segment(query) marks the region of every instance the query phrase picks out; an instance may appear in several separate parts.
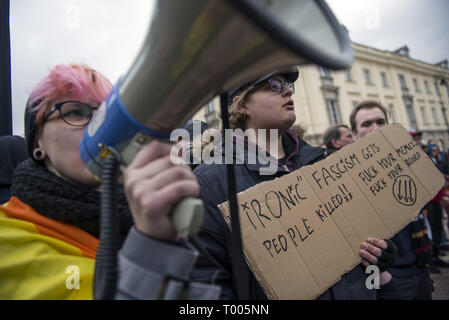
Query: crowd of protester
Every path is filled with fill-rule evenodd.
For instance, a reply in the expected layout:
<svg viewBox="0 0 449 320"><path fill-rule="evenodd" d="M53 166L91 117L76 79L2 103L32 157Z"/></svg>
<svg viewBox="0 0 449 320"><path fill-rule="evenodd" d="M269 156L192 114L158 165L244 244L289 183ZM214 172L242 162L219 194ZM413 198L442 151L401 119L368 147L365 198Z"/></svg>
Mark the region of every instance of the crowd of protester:
<svg viewBox="0 0 449 320"><path fill-rule="evenodd" d="M449 268L449 264L441 258L448 249L446 232L443 223L443 214L448 212L449 196L446 183L434 198L422 209L417 218L391 239L396 244L398 251L396 263L382 276L387 279L378 291L377 298L387 300L414 299L431 299L431 293L433 289L433 281L429 278L429 273L441 273L441 268ZM375 101L362 101L353 109L349 120L354 141L375 130L388 124L388 117L386 109L379 103ZM442 141L429 140L427 144L422 141L423 132L409 129L408 132L422 149L430 158L438 169L448 179L448 154L441 151ZM322 147L329 149L329 154L351 143L350 139L346 139L347 143L343 144L345 140L343 125L336 125L329 128L324 134Z"/></svg>
<svg viewBox="0 0 449 320"><path fill-rule="evenodd" d="M26 145L18 139L4 154L10 154L8 165L2 166L2 176L15 177L2 184L3 205L0 210L0 299L89 299L93 297L94 265L100 230L100 183L84 165L79 155L78 147L83 131L112 87L109 81L96 71L84 65L58 65L34 88L26 105L25 118L26 130L25 135ZM116 299L190 298L195 299L237 299L240 285L249 289L249 299L267 299L266 295L249 266L241 270L232 269L230 242L231 233L217 206L229 199L226 188L226 164L174 165L170 159L170 145L154 141L141 150L123 175L123 185L119 191L120 250L118 255L119 275ZM230 91L229 113L231 129L278 129L277 147L265 143L265 150L275 157L278 164L274 174L268 177L260 174L261 165L235 164L237 193L260 183L281 177L303 166L315 163L388 123L386 108L374 101L363 101L353 111L349 120L350 126L339 124L325 131L322 147L312 146L303 140L304 129L297 125L293 99L298 71L294 68L263 76ZM449 208L449 189L446 185L421 211L418 217L391 239L371 239L360 243L360 264L342 276L341 280L320 295L318 299L431 299L432 285L429 272L438 272L449 266L442 258L448 248L448 236L443 225L443 215ZM170 218L171 208L185 196L201 197L205 206L205 218L199 234L189 239L179 238ZM448 175L448 153L444 152L441 143L433 140L423 143L421 131L409 131L443 175ZM66 265L81 265L80 290L68 290L66 286ZM365 267L370 264L378 265L381 271L379 290L367 289ZM239 143L247 150L259 150L261 141L244 137ZM237 272L244 276L244 284L236 281ZM191 141L183 146L186 153L192 150ZM202 123L201 133L208 127ZM187 127L192 133L192 122Z"/></svg>
<svg viewBox="0 0 449 320"><path fill-rule="evenodd" d="M425 215L430 237L432 238L433 256L433 261L429 264L431 273L441 273L440 268L449 268L449 264L440 258L446 256L446 251L449 251L449 243L447 235L447 230L449 230L449 220L446 226L442 222L449 219L443 217L448 216L449 206L444 197L449 196L449 148L444 152L444 145L442 140L429 139L427 143L422 140L423 132L418 130L408 129L409 133L421 148L429 157L441 173L445 178L445 183L444 187L433 201L429 202L425 209ZM348 132L348 128L345 124L340 124L329 127L323 135L323 142L321 146L326 149L328 155L355 141L353 137L353 131ZM367 103L377 104L374 100L361 103ZM436 201L441 199L445 201ZM385 119L387 117L385 112Z"/></svg>

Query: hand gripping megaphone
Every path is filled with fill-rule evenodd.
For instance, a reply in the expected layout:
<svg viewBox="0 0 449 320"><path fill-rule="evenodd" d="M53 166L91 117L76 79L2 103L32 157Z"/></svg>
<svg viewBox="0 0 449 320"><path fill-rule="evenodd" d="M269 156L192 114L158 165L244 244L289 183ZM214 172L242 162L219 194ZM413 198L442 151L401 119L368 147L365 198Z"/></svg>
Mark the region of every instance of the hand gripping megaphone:
<svg viewBox="0 0 449 320"><path fill-rule="evenodd" d="M216 96L237 85L242 84L279 69L311 62L332 69L343 69L351 64L353 57L351 45L346 31L341 27L324 0L203 0L187 1L157 0L155 5L148 33L141 49L130 69L118 82L96 113L85 132L80 145L81 156L85 164L96 176L100 176L106 160L112 149L120 155L122 169L129 164L140 149L152 139L169 140L171 131L182 126L202 106ZM201 224L201 213L198 221L194 212L185 224L185 208L172 213L175 225L185 235L194 234ZM179 226L177 217L181 217Z"/></svg>

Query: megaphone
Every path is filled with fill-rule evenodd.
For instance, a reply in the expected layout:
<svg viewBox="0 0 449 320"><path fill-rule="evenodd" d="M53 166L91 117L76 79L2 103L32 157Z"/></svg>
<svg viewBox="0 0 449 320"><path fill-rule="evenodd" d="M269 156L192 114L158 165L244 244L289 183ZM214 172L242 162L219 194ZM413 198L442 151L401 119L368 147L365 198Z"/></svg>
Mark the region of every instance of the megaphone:
<svg viewBox="0 0 449 320"><path fill-rule="evenodd" d="M171 131L183 125L200 108L214 97L237 85L248 82L275 70L312 62L333 70L347 68L353 60L352 48L347 33L341 26L325 2L321 0L206 0L184 1L158 0L155 5L148 33L141 49L130 69L118 82L96 113L85 132L80 145L81 157L87 166L96 176L100 176L106 159L112 148L120 154L122 169L128 165L143 146L153 139L169 140ZM194 225L187 233L192 234L199 228L200 222Z"/></svg>

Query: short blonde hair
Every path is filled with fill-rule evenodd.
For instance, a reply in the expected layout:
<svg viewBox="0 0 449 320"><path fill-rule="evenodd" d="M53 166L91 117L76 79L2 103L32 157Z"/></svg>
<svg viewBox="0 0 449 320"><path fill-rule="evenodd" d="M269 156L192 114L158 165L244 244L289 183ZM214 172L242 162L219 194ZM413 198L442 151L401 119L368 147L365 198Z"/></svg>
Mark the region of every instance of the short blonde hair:
<svg viewBox="0 0 449 320"><path fill-rule="evenodd" d="M238 99L234 99L231 103L229 110L229 121L231 129L235 129L239 128L245 131L246 127L246 122L248 117L245 113L239 112L240 110L248 100L251 94L249 91L255 87L251 85L236 96L238 96Z"/></svg>

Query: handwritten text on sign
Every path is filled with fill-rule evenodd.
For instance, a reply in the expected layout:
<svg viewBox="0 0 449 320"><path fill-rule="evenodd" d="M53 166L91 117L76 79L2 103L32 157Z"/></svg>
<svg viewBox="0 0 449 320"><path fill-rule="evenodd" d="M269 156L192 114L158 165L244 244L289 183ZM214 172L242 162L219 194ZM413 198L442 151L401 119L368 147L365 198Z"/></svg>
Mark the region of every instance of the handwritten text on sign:
<svg viewBox="0 0 449 320"><path fill-rule="evenodd" d="M367 237L390 238L410 222L424 205L436 194L443 184L443 179L432 163L401 125L393 125L377 131L312 166L306 166L275 180L259 184L239 194L238 199L245 255L250 266L269 297L275 299L308 299L315 298L332 285L344 274L360 263L359 246ZM219 205L225 218L229 222L228 204Z"/></svg>

